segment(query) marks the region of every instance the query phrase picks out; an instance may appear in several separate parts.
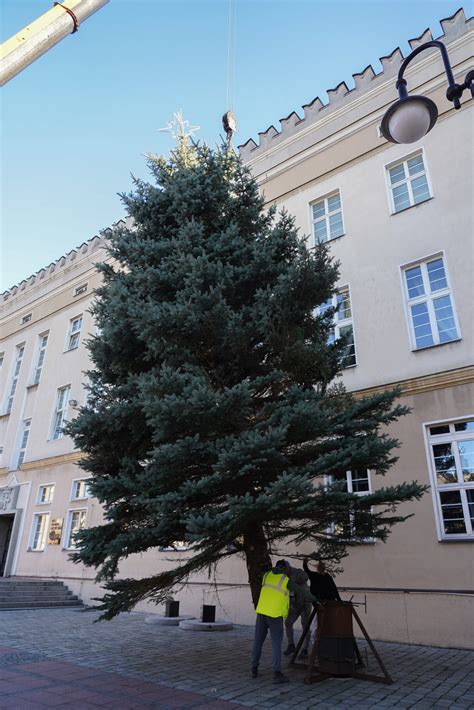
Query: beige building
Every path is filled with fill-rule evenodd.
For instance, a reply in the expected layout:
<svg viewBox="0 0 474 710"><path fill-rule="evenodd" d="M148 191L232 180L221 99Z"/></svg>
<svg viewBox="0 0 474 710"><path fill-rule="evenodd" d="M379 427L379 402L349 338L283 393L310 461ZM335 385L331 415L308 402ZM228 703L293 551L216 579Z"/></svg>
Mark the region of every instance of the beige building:
<svg viewBox="0 0 474 710"><path fill-rule="evenodd" d="M391 484L416 479L431 487L420 503L405 504L401 512L415 515L394 530L386 544L370 541L352 550L337 581L346 598L367 599L366 628L377 639L472 648L474 636L474 409L472 153L473 102L465 96L461 110L455 111L445 97L446 80L439 52L425 52L409 66L406 75L410 92L430 96L440 109L438 124L424 139L410 146L387 144L378 129L385 110L396 98L395 79L403 57L398 49L381 59L382 71L376 75L371 66L354 76L355 87L350 91L344 82L328 92L329 101L325 106L317 99L305 106L302 118L294 112L281 121L280 132L271 127L241 148L242 157L257 178L268 204L276 204L294 214L300 231L314 240L330 241L331 250L341 265L335 333L352 332L353 342L342 377L347 388L362 394L400 383L404 402L414 411L390 429L402 442L399 461L388 475ZM88 367L84 341L94 328L88 309L98 277L93 265L104 256L102 240L96 237L4 294L2 313L3 358L0 439L3 451L0 473L0 574L60 577L87 602L99 594L92 570L71 564L68 557L75 529L101 522L101 506L88 495L86 477L77 465L80 456L60 428L86 398L83 372ZM215 586L203 574L177 595L185 611L197 614L202 603L218 603L221 614L243 624L254 621L243 561L237 557L219 568ZM474 24L461 11L442 23L442 41L447 45L456 79L473 67ZM144 576L187 553L151 551L125 562L119 571L125 576ZM363 494L384 483L369 471L356 477L347 472L347 489ZM410 42L412 49L432 37L428 32Z"/></svg>

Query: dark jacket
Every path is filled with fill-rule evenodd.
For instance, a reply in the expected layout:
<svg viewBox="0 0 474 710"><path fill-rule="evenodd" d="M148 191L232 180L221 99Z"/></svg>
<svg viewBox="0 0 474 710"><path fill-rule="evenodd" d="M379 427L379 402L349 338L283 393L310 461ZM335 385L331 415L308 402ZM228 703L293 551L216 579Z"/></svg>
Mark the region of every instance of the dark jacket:
<svg viewBox="0 0 474 710"><path fill-rule="evenodd" d="M307 587L306 581L297 575L288 574L280 567L274 566L271 571L275 574L284 574L289 577L288 585L287 586L289 591L295 595L298 599L304 602L304 600L312 602L317 602L316 598ZM303 572L299 570L294 570L299 572Z"/></svg>
<svg viewBox="0 0 474 710"><path fill-rule="evenodd" d="M324 601L336 600L341 601L340 596L333 578L327 573L321 574L317 572L310 570L307 564L306 560L304 560L303 565L304 570L309 577L311 593L319 600Z"/></svg>

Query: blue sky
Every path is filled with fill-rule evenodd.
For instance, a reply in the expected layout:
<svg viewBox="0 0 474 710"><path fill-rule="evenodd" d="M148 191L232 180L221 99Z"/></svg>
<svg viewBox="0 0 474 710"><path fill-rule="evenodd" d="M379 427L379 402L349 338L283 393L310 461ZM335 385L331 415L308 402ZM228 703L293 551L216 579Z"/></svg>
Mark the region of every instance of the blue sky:
<svg viewBox="0 0 474 710"><path fill-rule="evenodd" d="M117 193L131 190L131 174L147 177L144 152L168 153L173 141L168 134L157 132L181 108L185 118L202 127L196 136L213 145L220 141L222 115L226 109L229 0L113 0L85 22L77 34L69 36L4 87L2 106L1 240L1 291L22 280L122 217L124 212ZM238 121L237 145L245 142L292 112L318 95L327 102L326 90L345 80L350 89L353 85L352 75L371 63L377 73L382 69L378 59L400 46L405 55L409 50L408 41L430 26L435 37L441 34L439 20L453 14L461 5L458 0L236 0L236 58L234 111ZM2 0L2 42L51 7L49 0ZM467 17L472 14L473 1L463 3Z"/></svg>

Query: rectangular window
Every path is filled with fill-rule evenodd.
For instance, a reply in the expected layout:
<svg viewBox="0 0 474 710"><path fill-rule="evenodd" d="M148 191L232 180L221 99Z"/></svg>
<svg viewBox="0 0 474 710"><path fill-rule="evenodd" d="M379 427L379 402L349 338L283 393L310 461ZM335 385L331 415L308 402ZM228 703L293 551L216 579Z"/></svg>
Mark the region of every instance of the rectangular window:
<svg viewBox="0 0 474 710"><path fill-rule="evenodd" d="M12 407L15 393L18 381L25 348L24 344L23 344L16 347L15 361L12 379L9 390L6 407L5 413L10 415Z"/></svg>
<svg viewBox="0 0 474 710"><path fill-rule="evenodd" d="M50 438L54 440L62 438L63 434L63 428L65 421L69 399L70 389L70 385L58 388L57 393L55 411L54 411Z"/></svg>
<svg viewBox="0 0 474 710"><path fill-rule="evenodd" d="M435 499L435 508L441 539L474 539L474 418L460 422L430 426L427 431L430 453L430 471Z"/></svg>
<svg viewBox="0 0 474 710"><path fill-rule="evenodd" d="M346 286L339 289L337 293L320 307L320 313L329 308L337 308L334 318L334 326L329 337L329 342L332 343L336 341L342 336L347 337L347 344L342 363L343 368L352 367L356 365L356 357L354 335L351 301L349 286Z"/></svg>
<svg viewBox="0 0 474 710"><path fill-rule="evenodd" d="M84 284L75 288L74 293L74 297L75 297L82 294L86 292L88 287L88 283Z"/></svg>
<svg viewBox="0 0 474 710"><path fill-rule="evenodd" d="M22 422L22 428L19 441L19 445L17 457L16 464L15 468L19 469L24 460L28 441L30 431L31 423L31 419L27 419Z"/></svg>
<svg viewBox="0 0 474 710"><path fill-rule="evenodd" d="M85 528L86 516L86 510L75 510L73 511L69 511L68 516L67 531L65 545L66 549L75 549L75 534L79 531Z"/></svg>
<svg viewBox="0 0 474 710"><path fill-rule="evenodd" d="M20 324L22 325L27 323L30 322L32 317L32 313L30 313L22 317Z"/></svg>
<svg viewBox="0 0 474 710"><path fill-rule="evenodd" d="M37 504L44 504L51 503L53 499L55 486L53 483L49 484L40 485L38 489Z"/></svg>
<svg viewBox="0 0 474 710"><path fill-rule="evenodd" d="M80 315L71 320L69 326L66 348L66 352L67 351L75 349L79 347L80 339L80 334L82 326L82 315Z"/></svg>
<svg viewBox="0 0 474 710"><path fill-rule="evenodd" d="M364 468L354 468L354 469L329 477L329 484L339 482L340 486L344 492L351 493L358 496L363 496L372 492L371 490L370 471ZM342 538L348 538L361 535L366 542L373 542L374 538L359 530L359 526L363 524L362 517L358 517L357 512L352 512L347 514L347 520L332 526L330 532L335 535Z"/></svg>
<svg viewBox="0 0 474 710"><path fill-rule="evenodd" d="M186 541L174 541L171 545L164 547L160 547L159 550L161 552L183 552L191 550L191 543Z"/></svg>
<svg viewBox="0 0 474 710"><path fill-rule="evenodd" d="M0 369L3 365L4 359L4 352L1 352L0 355Z"/></svg>
<svg viewBox="0 0 474 710"><path fill-rule="evenodd" d="M396 213L427 200L430 199L431 195L422 153L419 153L404 161L398 163L392 166L387 168L392 206L392 212Z"/></svg>
<svg viewBox="0 0 474 710"><path fill-rule="evenodd" d="M44 514L34 514L32 529L30 540L30 549L36 551L40 551L44 550L46 540L50 514L45 512Z"/></svg>
<svg viewBox="0 0 474 710"><path fill-rule="evenodd" d="M460 335L448 280L447 272L443 257L439 256L434 258L403 269L405 293L409 314L410 328L413 350L442 344L459 339Z"/></svg>
<svg viewBox="0 0 474 710"><path fill-rule="evenodd" d="M313 230L314 239L315 243L322 243L340 236L344 235L344 230L341 201L339 191L336 192L324 198L320 199L311 205Z"/></svg>
<svg viewBox="0 0 474 710"><path fill-rule="evenodd" d="M359 495L363 495L371 492L370 481L370 472L366 469L363 468L359 469L354 469L341 474L337 474L331 477L331 481L343 481L343 490L347 492Z"/></svg>
<svg viewBox="0 0 474 710"><path fill-rule="evenodd" d="M39 384L40 379L45 356L48 339L48 333L39 336L38 351L37 359L33 379L33 384L35 385Z"/></svg>
<svg viewBox="0 0 474 710"><path fill-rule="evenodd" d="M85 499L90 497L90 493L87 479L83 479L81 480L77 480L73 481L72 491L71 496L71 500Z"/></svg>

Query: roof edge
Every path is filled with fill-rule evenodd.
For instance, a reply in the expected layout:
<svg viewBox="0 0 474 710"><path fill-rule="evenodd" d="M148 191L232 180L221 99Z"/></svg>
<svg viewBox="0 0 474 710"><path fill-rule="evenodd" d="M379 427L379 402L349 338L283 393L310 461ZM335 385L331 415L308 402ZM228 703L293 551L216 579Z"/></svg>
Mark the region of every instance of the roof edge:
<svg viewBox="0 0 474 710"><path fill-rule="evenodd" d="M246 163L265 152L269 147L279 143L315 122L320 118L320 112L324 110L324 117L333 110L341 108L345 104L360 96L397 73L404 57L400 47L396 47L391 53L379 58L383 70L376 74L371 63L360 72L353 74L354 88L349 88L343 80L335 88L327 89L328 103L323 103L318 96L310 102L303 105L304 117L300 118L296 111L292 111L289 115L279 120L281 128L278 132L272 124L264 131L258 133L259 139L258 144L253 138L249 138L244 144L238 146L241 159ZM444 33L436 39L449 43L467 33L470 29L474 29L474 18L466 18L463 6L450 16L439 21ZM411 51L423 43L433 39L431 31L428 27L418 37L408 40Z"/></svg>

